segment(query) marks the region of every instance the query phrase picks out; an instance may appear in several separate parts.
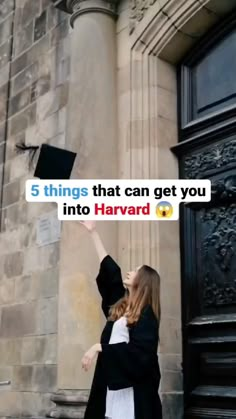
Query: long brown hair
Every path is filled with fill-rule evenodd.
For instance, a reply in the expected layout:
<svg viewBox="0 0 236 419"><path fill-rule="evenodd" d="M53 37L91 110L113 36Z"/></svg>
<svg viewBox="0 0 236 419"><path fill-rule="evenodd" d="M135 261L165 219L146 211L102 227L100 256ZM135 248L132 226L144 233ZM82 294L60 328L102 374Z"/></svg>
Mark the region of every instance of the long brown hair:
<svg viewBox="0 0 236 419"><path fill-rule="evenodd" d="M129 299L129 292L126 290L124 297L123 297L112 306L110 307L109 316L108 320L114 321L118 319L123 316L126 310L129 302L129 310L127 316L127 324L128 326L132 325L137 322L140 316L142 309L148 304L150 304L157 319L160 323L161 312L160 301L160 276L156 270L147 265L143 265L142 267L138 269L137 273L134 279L133 289L132 296L130 300Z"/></svg>

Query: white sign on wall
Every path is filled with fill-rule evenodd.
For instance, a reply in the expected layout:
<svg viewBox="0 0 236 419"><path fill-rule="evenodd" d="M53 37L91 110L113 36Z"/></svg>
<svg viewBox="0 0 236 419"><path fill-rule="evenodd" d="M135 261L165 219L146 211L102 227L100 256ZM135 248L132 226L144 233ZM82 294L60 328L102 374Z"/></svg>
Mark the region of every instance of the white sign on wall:
<svg viewBox="0 0 236 419"><path fill-rule="evenodd" d="M59 241L61 236L61 222L58 218L57 211L53 211L53 212L48 213L38 218L37 223L37 231L36 242L38 246L43 246Z"/></svg>

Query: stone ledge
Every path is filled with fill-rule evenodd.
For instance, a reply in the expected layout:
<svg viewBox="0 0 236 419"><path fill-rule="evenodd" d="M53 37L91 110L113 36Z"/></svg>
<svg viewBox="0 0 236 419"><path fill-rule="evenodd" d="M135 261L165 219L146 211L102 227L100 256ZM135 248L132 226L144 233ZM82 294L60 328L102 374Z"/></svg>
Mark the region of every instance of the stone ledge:
<svg viewBox="0 0 236 419"><path fill-rule="evenodd" d="M53 402L59 405L86 405L87 403L88 398L89 394L89 390L78 390L80 391L76 391L71 394L68 392L62 391L52 394L51 399Z"/></svg>
<svg viewBox="0 0 236 419"><path fill-rule="evenodd" d="M57 405L49 411L46 416L50 418L67 419L83 419L85 412L90 390L59 390L52 394L50 399ZM36 419L42 419L40 418L33 418Z"/></svg>
<svg viewBox="0 0 236 419"><path fill-rule="evenodd" d="M51 411L50 413L51 414L46 416L52 418L65 419L84 419L84 416L86 408L85 406L83 407L79 406L78 409L69 409L71 408L63 409L56 409Z"/></svg>

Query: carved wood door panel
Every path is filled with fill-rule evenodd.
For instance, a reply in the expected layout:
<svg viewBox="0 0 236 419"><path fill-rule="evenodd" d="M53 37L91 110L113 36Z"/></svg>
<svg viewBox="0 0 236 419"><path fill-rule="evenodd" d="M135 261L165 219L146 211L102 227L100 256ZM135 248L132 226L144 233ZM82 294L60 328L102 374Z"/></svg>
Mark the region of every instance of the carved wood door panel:
<svg viewBox="0 0 236 419"><path fill-rule="evenodd" d="M236 75L236 16L231 16L203 39L179 67L179 143L171 149L179 158L180 178L191 179L212 179L212 198L210 203L181 204L180 215L182 298L183 357L185 419L236 419Z"/></svg>
<svg viewBox="0 0 236 419"><path fill-rule="evenodd" d="M181 208L183 265L182 270L184 277L183 287L184 335L184 370L186 411L185 417L189 419L204 418L236 418L236 249L236 136L233 140L227 139L214 145L206 147L183 158L183 167L186 178L205 178L206 171L217 165L211 175L206 177L212 180L212 198L211 203L186 205ZM217 155L221 155L221 163L217 164Z"/></svg>

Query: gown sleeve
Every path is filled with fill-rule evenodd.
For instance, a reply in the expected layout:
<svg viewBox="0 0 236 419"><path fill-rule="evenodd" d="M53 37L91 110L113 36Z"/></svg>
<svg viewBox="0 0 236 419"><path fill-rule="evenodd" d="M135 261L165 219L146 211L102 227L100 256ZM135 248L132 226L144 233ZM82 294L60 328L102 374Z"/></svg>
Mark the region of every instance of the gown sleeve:
<svg viewBox="0 0 236 419"><path fill-rule="evenodd" d="M99 291L102 298L102 309L106 317L108 317L109 311L110 306L116 303L119 299L123 297L125 293L125 289L123 285L121 273L121 269L120 268L110 255L106 255L100 264L100 269L96 279L97 286Z"/></svg>
<svg viewBox="0 0 236 419"><path fill-rule="evenodd" d="M116 390L133 386L152 374L157 361L157 351L159 331L158 321L155 316L150 305L149 305L144 308L138 321L133 329L129 344L125 342L113 344L106 344L102 343L102 349L101 356L104 373L106 377L108 388L111 390Z"/></svg>

